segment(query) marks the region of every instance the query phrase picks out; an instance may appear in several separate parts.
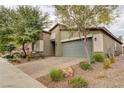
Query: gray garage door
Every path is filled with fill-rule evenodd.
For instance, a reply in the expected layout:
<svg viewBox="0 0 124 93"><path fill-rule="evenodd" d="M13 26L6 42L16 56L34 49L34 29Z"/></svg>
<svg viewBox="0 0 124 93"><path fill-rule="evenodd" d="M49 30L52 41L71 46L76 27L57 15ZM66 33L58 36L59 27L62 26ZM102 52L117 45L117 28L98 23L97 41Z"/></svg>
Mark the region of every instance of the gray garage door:
<svg viewBox="0 0 124 93"><path fill-rule="evenodd" d="M76 41L63 42L63 56L68 57L86 57L86 55L84 49L84 45L81 40L74 40ZM87 45L89 54L93 53L92 52L92 38L88 38L90 39L87 39Z"/></svg>

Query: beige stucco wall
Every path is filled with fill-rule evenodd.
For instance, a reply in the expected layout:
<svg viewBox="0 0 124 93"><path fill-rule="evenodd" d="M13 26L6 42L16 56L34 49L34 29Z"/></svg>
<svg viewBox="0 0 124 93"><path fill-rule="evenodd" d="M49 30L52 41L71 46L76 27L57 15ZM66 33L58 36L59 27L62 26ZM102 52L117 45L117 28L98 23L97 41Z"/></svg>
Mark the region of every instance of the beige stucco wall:
<svg viewBox="0 0 124 93"><path fill-rule="evenodd" d="M77 31L72 32L68 31L61 31L61 40L70 39L72 38L79 37L79 32ZM88 33L93 35L94 34L102 33L99 31L91 31ZM80 32L80 36L83 36L82 32L81 34Z"/></svg>
<svg viewBox="0 0 124 93"><path fill-rule="evenodd" d="M43 40L43 31L39 33L38 34L38 38L39 40Z"/></svg>
<svg viewBox="0 0 124 93"><path fill-rule="evenodd" d="M92 39L93 41L93 52L103 52L104 51L103 46L103 35L101 31L90 31L88 35L87 34L87 38L89 36L94 38ZM70 40L76 37L79 37L79 32L77 31L72 32L66 31L61 31L61 41L68 40ZM94 40L96 37L97 39L97 41ZM82 32L80 35L83 36Z"/></svg>
<svg viewBox="0 0 124 93"><path fill-rule="evenodd" d="M72 37L65 39L61 40L61 42L65 42L77 40L82 39L85 37L83 36L79 36L81 37L78 36L76 37ZM92 37L94 36L92 34L88 34L87 37L87 38Z"/></svg>
<svg viewBox="0 0 124 93"><path fill-rule="evenodd" d="M117 43L116 47L117 46L116 48L118 52L119 50L121 54L122 52L122 45L116 42Z"/></svg>
<svg viewBox="0 0 124 93"><path fill-rule="evenodd" d="M92 34L93 38L93 52L102 52L107 53L109 51L111 51L113 54L115 50L116 48L116 50L121 52L122 50L121 44L119 43L115 40L106 34L101 31L90 31L89 35L90 34ZM71 33L68 31L61 31L61 41L68 39L70 39L70 40L75 37L79 37L79 33L77 31L73 32L73 35L71 31ZM97 38L96 42L95 39L95 38Z"/></svg>
<svg viewBox="0 0 124 93"><path fill-rule="evenodd" d="M121 53L122 49L121 44L120 44L116 41L104 33L103 34L103 43L104 47L103 45L104 51L104 53L108 53L109 52L114 53L115 50L120 51Z"/></svg>
<svg viewBox="0 0 124 93"><path fill-rule="evenodd" d="M97 31L99 30L95 31L90 31L89 35L90 34L91 34L93 38L92 41L93 39L93 52L101 52L108 53L106 52L111 51L113 53L114 53L114 49L117 49L117 51L122 51L122 49L121 44L120 44L115 40L106 34L101 31ZM68 31L60 31L61 26L59 24L58 26L54 28L51 32L52 33L50 34L55 33L55 56L62 56L62 43L61 41L74 38L77 37L79 37L79 35L78 31L73 32L73 34ZM97 38L96 42L95 39L95 38Z"/></svg>
<svg viewBox="0 0 124 93"><path fill-rule="evenodd" d="M94 34L93 37L93 52L104 52L103 45L103 34L101 33L97 33L99 34Z"/></svg>
<svg viewBox="0 0 124 93"><path fill-rule="evenodd" d="M38 51L43 52L44 50L44 41L42 40L37 40L34 45L34 51Z"/></svg>
<svg viewBox="0 0 124 93"><path fill-rule="evenodd" d="M44 55L47 56L51 56L52 55L52 51L51 48L52 50L51 45L50 38L50 34L46 33L43 33L44 47L43 45L44 49Z"/></svg>
<svg viewBox="0 0 124 93"><path fill-rule="evenodd" d="M73 37L80 37L81 35L82 37L82 33L81 32L80 36L79 35L79 32L77 31L72 32L70 31L61 31L61 40L75 38Z"/></svg>
<svg viewBox="0 0 124 93"><path fill-rule="evenodd" d="M60 43L61 39L60 26L59 25L51 31L51 34L55 33L55 56L62 56L62 45L61 41Z"/></svg>
<svg viewBox="0 0 124 93"><path fill-rule="evenodd" d="M77 37L79 37L79 32L77 31L72 32L66 31L62 31L64 30L60 31L60 28L62 28L59 24L58 26L54 28L51 32L51 36L53 34L55 34L55 56L62 56L62 42L60 41L70 39ZM99 34L97 38L100 38L96 41L99 41L94 43L94 40L93 42L93 52L103 52L103 35L102 37L101 31L90 31L90 33L88 34L92 35L93 38L93 35L98 34L100 33L100 36ZM51 46L51 51L53 51L52 47ZM83 36L82 32L80 35Z"/></svg>

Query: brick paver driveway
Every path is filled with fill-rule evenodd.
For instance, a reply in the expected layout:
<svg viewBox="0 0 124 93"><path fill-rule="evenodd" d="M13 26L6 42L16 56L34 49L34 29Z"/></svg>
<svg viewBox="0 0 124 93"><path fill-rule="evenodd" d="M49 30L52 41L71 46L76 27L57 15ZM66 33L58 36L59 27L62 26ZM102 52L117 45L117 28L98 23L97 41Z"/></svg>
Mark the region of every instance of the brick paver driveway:
<svg viewBox="0 0 124 93"><path fill-rule="evenodd" d="M48 57L48 58L37 60L34 62L35 61L31 62L25 63L17 65L17 67L27 74L34 78L37 78L46 74L49 74L47 73L51 70L50 69L58 67L56 68L63 68L79 63L81 60L81 58L77 58L65 57Z"/></svg>

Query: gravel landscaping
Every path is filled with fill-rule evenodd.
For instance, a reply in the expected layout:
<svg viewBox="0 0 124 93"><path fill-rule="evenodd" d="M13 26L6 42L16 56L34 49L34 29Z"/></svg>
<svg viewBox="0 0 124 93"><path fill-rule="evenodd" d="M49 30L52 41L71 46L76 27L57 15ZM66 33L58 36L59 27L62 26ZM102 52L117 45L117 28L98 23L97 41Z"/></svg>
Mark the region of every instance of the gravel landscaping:
<svg viewBox="0 0 124 93"><path fill-rule="evenodd" d="M21 57L20 62L12 62L10 61L8 62L14 65L18 65L26 63L34 62L40 60L44 60L42 58L36 59L31 59L31 61L27 61L27 59L26 58L22 58Z"/></svg>
<svg viewBox="0 0 124 93"><path fill-rule="evenodd" d="M123 88L124 86L124 55L122 55L116 58L116 62L111 65L111 68L107 69L104 69L103 63L100 63L98 62L94 64L92 64L92 68L94 69L90 70L87 70L85 71L80 68L79 64L75 65L72 66L72 67L74 70L74 76L80 76L88 80L89 84L88 87L91 88ZM56 88L66 88L70 87L68 85L68 81L70 78L67 79L67 78L60 81L54 82L56 81L51 81L50 77L47 75L45 76L44 76L37 78L37 80L44 84L46 86L51 88L55 87ZM100 79L98 77L99 73L103 73L105 75L104 78Z"/></svg>

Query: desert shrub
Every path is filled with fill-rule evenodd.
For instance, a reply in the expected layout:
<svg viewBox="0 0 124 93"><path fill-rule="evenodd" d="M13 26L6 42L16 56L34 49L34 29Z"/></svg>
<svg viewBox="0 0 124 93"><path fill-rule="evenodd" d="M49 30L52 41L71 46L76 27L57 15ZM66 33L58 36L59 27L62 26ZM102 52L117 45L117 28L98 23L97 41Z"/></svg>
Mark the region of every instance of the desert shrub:
<svg viewBox="0 0 124 93"><path fill-rule="evenodd" d="M96 63L95 59L92 59L90 60L91 64L95 64Z"/></svg>
<svg viewBox="0 0 124 93"><path fill-rule="evenodd" d="M113 55L111 55L110 58L111 63L115 63L115 56Z"/></svg>
<svg viewBox="0 0 124 93"><path fill-rule="evenodd" d="M49 74L50 74L50 78L54 81L59 81L63 79L64 77L62 71L59 69L55 69L55 68L51 70Z"/></svg>
<svg viewBox="0 0 124 93"><path fill-rule="evenodd" d="M11 62L14 63L21 63L20 59L18 58L13 58L8 60Z"/></svg>
<svg viewBox="0 0 124 93"><path fill-rule="evenodd" d="M22 58L22 54L20 52L16 52L12 55L17 58Z"/></svg>
<svg viewBox="0 0 124 93"><path fill-rule="evenodd" d="M2 57L5 58L9 61L11 62L20 63L20 59L18 58L21 58L21 54L17 53L13 53L15 54L7 54Z"/></svg>
<svg viewBox="0 0 124 93"><path fill-rule="evenodd" d="M86 70L91 69L91 65L85 62L80 62L80 67L84 70Z"/></svg>
<svg viewBox="0 0 124 93"><path fill-rule="evenodd" d="M9 60L13 58L13 56L9 54L7 54L2 57L5 58Z"/></svg>
<svg viewBox="0 0 124 93"><path fill-rule="evenodd" d="M95 53L92 55L92 59L93 59L97 62L104 62L105 57L104 56L102 53Z"/></svg>
<svg viewBox="0 0 124 93"><path fill-rule="evenodd" d="M14 44L8 44L4 47L6 47L6 50L10 52L16 48Z"/></svg>
<svg viewBox="0 0 124 93"><path fill-rule="evenodd" d="M85 79L81 77L76 77L72 78L72 79L68 81L69 86L73 88L78 88L87 87L88 85L88 81Z"/></svg>
<svg viewBox="0 0 124 93"><path fill-rule="evenodd" d="M0 52L5 52L6 51L10 52L16 48L14 44L1 44L0 47Z"/></svg>
<svg viewBox="0 0 124 93"><path fill-rule="evenodd" d="M6 46L4 44L0 44L0 52L3 53L6 51Z"/></svg>
<svg viewBox="0 0 124 93"><path fill-rule="evenodd" d="M92 55L90 58L90 63L93 64L96 62L94 57Z"/></svg>
<svg viewBox="0 0 124 93"><path fill-rule="evenodd" d="M109 58L106 58L104 61L104 68L107 69L111 67L111 62Z"/></svg>
<svg viewBox="0 0 124 93"><path fill-rule="evenodd" d="M103 79L105 76L105 74L101 72L99 74L98 72L97 78L99 79Z"/></svg>

